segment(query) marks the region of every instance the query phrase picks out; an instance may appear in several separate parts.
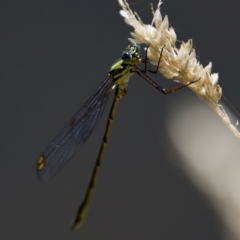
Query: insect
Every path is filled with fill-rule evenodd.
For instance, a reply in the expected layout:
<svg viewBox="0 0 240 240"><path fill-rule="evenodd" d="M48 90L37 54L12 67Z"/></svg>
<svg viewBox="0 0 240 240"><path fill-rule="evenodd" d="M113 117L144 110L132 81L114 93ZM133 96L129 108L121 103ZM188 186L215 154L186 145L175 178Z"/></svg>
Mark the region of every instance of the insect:
<svg viewBox="0 0 240 240"><path fill-rule="evenodd" d="M71 229L76 229L81 226L85 218L97 179L104 153L107 145L118 102L126 93L126 89L130 76L136 73L158 90L164 94L169 94L196 82L196 81L184 85L180 85L170 88L165 89L161 87L146 74L147 72L156 73L160 66L160 62L164 48L161 49L158 65L155 71L147 69L147 64L149 61L147 58L147 49L143 60L141 57L139 44L131 44L122 55L121 59L112 65L107 77L88 100L85 104L72 118L68 123L53 140L42 153L37 162L37 172L38 178L42 181L47 181L53 177L72 157L80 146L86 141L100 117L106 105L110 91L116 89L105 132L89 185L84 199L79 209L74 223ZM139 66L139 64L144 64L144 67Z"/></svg>

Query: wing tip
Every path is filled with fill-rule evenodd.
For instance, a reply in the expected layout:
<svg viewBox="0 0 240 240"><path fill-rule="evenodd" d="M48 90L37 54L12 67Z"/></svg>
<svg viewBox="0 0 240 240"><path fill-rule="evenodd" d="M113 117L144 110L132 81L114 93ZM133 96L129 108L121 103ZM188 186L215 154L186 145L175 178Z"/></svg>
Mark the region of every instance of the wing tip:
<svg viewBox="0 0 240 240"><path fill-rule="evenodd" d="M45 173L47 173L45 167L45 156L43 155L41 155L38 160L37 163L37 176L40 182L41 180L41 182L48 181L49 179L48 174Z"/></svg>

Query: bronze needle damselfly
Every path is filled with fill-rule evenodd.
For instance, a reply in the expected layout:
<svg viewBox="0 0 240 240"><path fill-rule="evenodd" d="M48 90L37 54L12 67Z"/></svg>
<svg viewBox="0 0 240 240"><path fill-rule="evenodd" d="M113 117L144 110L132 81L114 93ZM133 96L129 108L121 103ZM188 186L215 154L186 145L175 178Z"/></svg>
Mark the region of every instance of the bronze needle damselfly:
<svg viewBox="0 0 240 240"><path fill-rule="evenodd" d="M171 88L165 89L161 87L146 74L146 72L157 73L157 71L160 66L160 61L163 53L164 47L162 48L159 59L158 65L156 71L154 71L147 69L147 64L149 61L147 58L147 50L145 54L145 59L141 59L140 46L136 44L133 44L123 53L121 59L112 65L107 77L85 104L73 117L57 136L53 140L48 146L39 158L37 162L37 172L38 178L42 181L46 181L52 178L68 161L76 152L79 147L85 142L93 129L105 107L110 91L116 88L114 99L110 112L107 125L100 149L85 197L79 209L74 223L71 229L76 229L81 226L85 218L94 189L100 167L109 137L111 128L115 115L118 102L125 94L129 79L132 74L136 73L162 93L167 94L174 92L197 81L195 81L185 85L179 85ZM139 67L139 64L143 63L144 67Z"/></svg>

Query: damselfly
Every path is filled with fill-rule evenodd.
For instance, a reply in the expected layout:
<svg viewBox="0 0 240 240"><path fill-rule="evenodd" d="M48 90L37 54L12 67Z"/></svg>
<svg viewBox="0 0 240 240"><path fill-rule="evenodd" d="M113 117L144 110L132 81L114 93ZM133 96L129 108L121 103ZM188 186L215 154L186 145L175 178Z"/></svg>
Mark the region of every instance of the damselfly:
<svg viewBox="0 0 240 240"><path fill-rule="evenodd" d="M38 178L42 181L46 181L50 179L70 160L77 150L87 139L101 115L101 114L105 107L110 91L116 88L115 95L110 112L106 129L92 175L90 183L84 199L78 211L75 222L72 227L72 229L77 229L84 221L95 185L100 167L109 137L111 128L115 115L118 102L126 93L126 89L129 79L132 74L136 73L162 93L167 94L174 92L195 82L188 83L187 85L179 85L171 88L165 89L161 87L146 74L146 72L157 73L163 53L164 47L162 48L159 59L158 65L155 71L147 69L147 64L149 61L147 58L147 49L143 60L141 57L140 50L140 45L134 44L129 46L125 52L123 52L121 59L112 65L107 77L85 104L73 117L57 136L53 140L48 146L39 158L37 162L37 172ZM139 66L138 64L144 64L144 67Z"/></svg>

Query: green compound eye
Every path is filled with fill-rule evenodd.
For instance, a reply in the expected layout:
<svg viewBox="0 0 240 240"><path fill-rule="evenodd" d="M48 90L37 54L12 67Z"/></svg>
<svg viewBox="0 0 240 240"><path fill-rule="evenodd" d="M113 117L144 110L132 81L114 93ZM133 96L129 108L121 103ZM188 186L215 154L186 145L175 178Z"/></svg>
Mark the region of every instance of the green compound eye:
<svg viewBox="0 0 240 240"><path fill-rule="evenodd" d="M136 44L132 46L129 50L130 53L133 54L140 53L140 49L141 49L139 44Z"/></svg>
<svg viewBox="0 0 240 240"><path fill-rule="evenodd" d="M129 51L132 55L133 54L135 53L137 49L136 46L132 46Z"/></svg>
<svg viewBox="0 0 240 240"><path fill-rule="evenodd" d="M122 60L126 63L127 63L131 62L132 58L132 54L129 52L124 52L122 55Z"/></svg>

